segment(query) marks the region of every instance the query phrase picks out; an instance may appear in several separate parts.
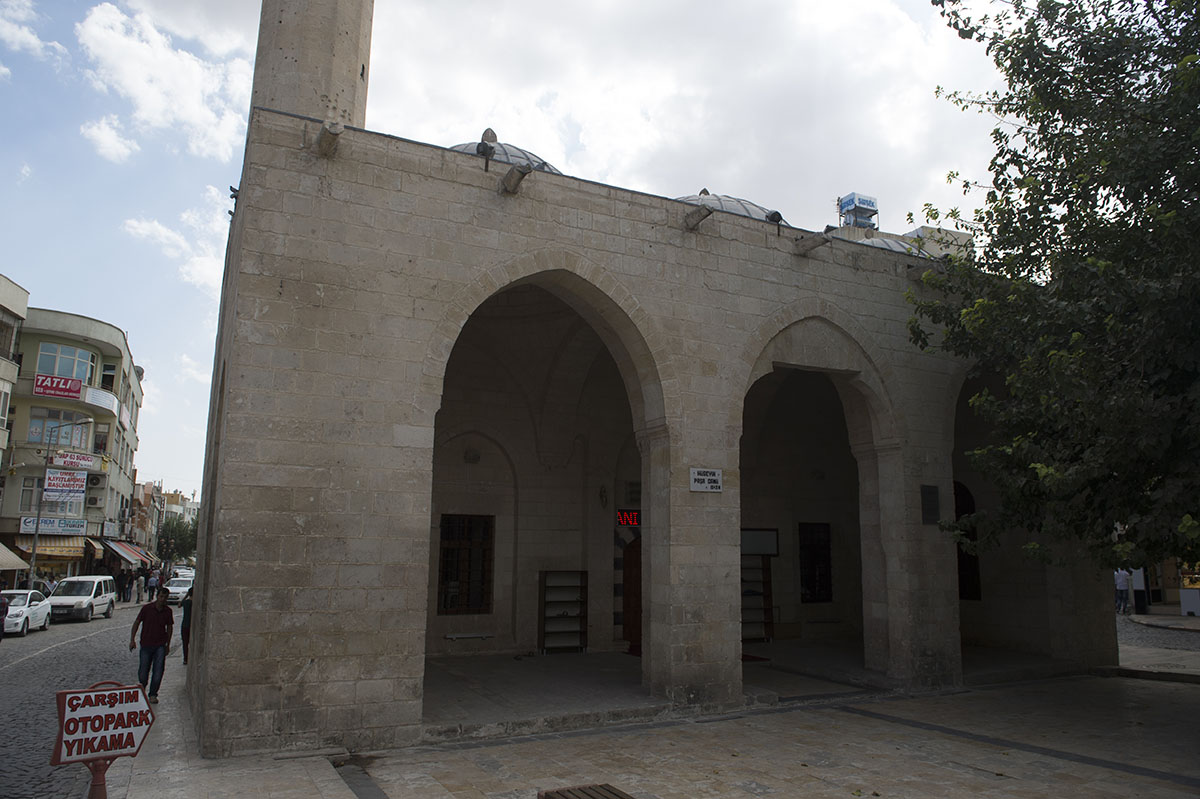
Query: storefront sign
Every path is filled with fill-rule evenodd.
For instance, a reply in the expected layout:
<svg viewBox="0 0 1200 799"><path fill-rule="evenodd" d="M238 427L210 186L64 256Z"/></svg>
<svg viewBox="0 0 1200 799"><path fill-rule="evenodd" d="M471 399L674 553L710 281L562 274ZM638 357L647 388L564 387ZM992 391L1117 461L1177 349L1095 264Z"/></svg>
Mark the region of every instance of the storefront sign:
<svg viewBox="0 0 1200 799"><path fill-rule="evenodd" d="M99 457L85 453L57 452L51 455L51 464L55 466L96 471L100 469Z"/></svg>
<svg viewBox="0 0 1200 799"><path fill-rule="evenodd" d="M69 378L50 375L35 374L33 395L76 399L80 399L82 390L82 381L77 378Z"/></svg>
<svg viewBox="0 0 1200 799"><path fill-rule="evenodd" d="M43 501L50 502L83 502L86 490L87 472L47 468L46 473Z"/></svg>
<svg viewBox="0 0 1200 799"><path fill-rule="evenodd" d="M77 536L86 534L87 520L80 518L64 518L42 517L39 526L35 516L21 517L21 534L33 535L36 527L38 533L42 535L48 534Z"/></svg>
<svg viewBox="0 0 1200 799"><path fill-rule="evenodd" d="M640 510L636 509L618 509L616 512L616 526L636 527L640 527Z"/></svg>
<svg viewBox="0 0 1200 799"><path fill-rule="evenodd" d="M722 492L722 469L690 468L690 492Z"/></svg>

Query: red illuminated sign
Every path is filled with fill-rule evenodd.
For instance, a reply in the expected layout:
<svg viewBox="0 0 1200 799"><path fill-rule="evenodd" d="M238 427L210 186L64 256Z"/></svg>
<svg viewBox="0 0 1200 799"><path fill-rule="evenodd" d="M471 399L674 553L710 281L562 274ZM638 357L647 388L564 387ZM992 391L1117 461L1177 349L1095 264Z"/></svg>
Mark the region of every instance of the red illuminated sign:
<svg viewBox="0 0 1200 799"><path fill-rule="evenodd" d="M640 511L636 509L626 510L617 509L616 514L616 526L638 527L640 524Z"/></svg>
<svg viewBox="0 0 1200 799"><path fill-rule="evenodd" d="M76 378L69 378L43 374L35 374L33 395L79 399L81 395L82 381Z"/></svg>

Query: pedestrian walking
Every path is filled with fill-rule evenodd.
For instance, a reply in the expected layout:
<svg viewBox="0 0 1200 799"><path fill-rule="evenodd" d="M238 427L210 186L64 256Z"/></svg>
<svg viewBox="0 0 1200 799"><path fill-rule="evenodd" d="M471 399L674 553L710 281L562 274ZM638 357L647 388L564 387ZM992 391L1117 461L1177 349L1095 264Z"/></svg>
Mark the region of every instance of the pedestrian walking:
<svg viewBox="0 0 1200 799"><path fill-rule="evenodd" d="M1116 613L1126 615L1129 611L1129 597L1130 579L1131 573L1126 569L1120 568L1114 571Z"/></svg>
<svg viewBox="0 0 1200 799"><path fill-rule="evenodd" d="M141 605L144 601L145 589L145 574L139 573L137 578L136 585L137 602Z"/></svg>
<svg viewBox="0 0 1200 799"><path fill-rule="evenodd" d="M192 604L192 595L193 589L189 588L184 598L181 602L181 607L182 615L180 628L183 660L183 665L187 665L188 661Z"/></svg>
<svg viewBox="0 0 1200 799"><path fill-rule="evenodd" d="M158 692L163 676L166 658L169 653L169 646L173 631L173 614L166 601L168 592L162 591L153 601L142 606L132 628L129 647L132 652L137 645L138 631L141 626L138 680L143 689L148 689L150 703L158 703Z"/></svg>
<svg viewBox="0 0 1200 799"><path fill-rule="evenodd" d="M149 599L153 600L156 595L156 590L159 584L158 571L152 571L147 581L147 587Z"/></svg>

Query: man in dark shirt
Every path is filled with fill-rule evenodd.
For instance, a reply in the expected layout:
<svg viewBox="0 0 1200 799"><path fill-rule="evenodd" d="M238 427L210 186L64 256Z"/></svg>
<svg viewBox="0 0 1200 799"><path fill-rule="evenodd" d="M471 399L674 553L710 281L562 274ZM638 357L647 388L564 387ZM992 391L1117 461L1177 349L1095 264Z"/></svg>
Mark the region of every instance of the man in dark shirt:
<svg viewBox="0 0 1200 799"><path fill-rule="evenodd" d="M162 678L173 630L173 613L167 605L167 591L161 591L154 601L142 606L131 630L130 651L135 648L139 625L142 629L139 665L139 682L145 690L149 677L149 703L158 703L158 691Z"/></svg>

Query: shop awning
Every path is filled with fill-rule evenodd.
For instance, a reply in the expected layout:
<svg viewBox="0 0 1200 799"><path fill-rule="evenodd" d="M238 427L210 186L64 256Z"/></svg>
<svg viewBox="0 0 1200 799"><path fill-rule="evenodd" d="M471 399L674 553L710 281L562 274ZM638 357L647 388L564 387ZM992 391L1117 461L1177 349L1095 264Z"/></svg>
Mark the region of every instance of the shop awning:
<svg viewBox="0 0 1200 799"><path fill-rule="evenodd" d="M0 570L29 570L29 564L1 543L0 546Z"/></svg>
<svg viewBox="0 0 1200 799"><path fill-rule="evenodd" d="M92 538L88 538L87 543L90 547L94 555L98 556L102 556L104 552L103 547L100 542Z"/></svg>
<svg viewBox="0 0 1200 799"><path fill-rule="evenodd" d="M103 543L117 555L135 566L142 566L143 560L137 552L129 545L123 542L105 539Z"/></svg>
<svg viewBox="0 0 1200 799"><path fill-rule="evenodd" d="M54 557L76 559L83 558L86 538L82 536L38 535L37 557ZM23 552L28 553L32 552L34 535L17 535L16 540L16 546Z"/></svg>
<svg viewBox="0 0 1200 799"><path fill-rule="evenodd" d="M157 559L155 558L142 547L136 544L126 542L122 542L126 546L130 548L144 560L147 565L152 567L157 564Z"/></svg>

